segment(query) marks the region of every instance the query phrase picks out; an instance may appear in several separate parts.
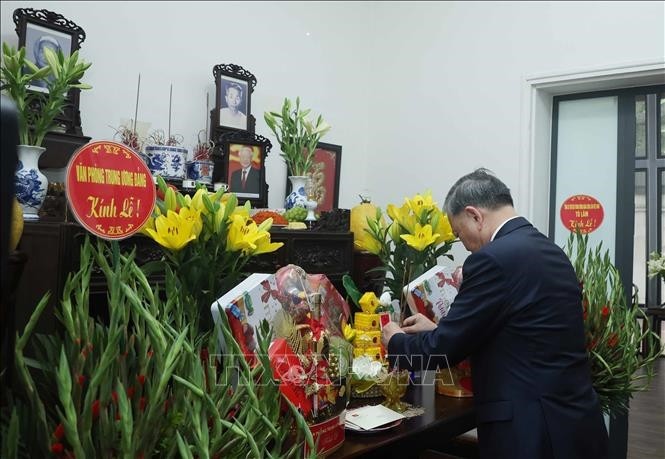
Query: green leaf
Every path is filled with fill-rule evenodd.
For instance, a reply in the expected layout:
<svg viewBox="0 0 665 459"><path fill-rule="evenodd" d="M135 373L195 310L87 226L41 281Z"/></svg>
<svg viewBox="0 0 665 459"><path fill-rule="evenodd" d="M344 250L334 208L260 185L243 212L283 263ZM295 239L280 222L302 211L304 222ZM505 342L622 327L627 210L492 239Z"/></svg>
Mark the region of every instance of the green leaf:
<svg viewBox="0 0 665 459"><path fill-rule="evenodd" d="M342 282L346 292L357 307L360 307L359 302L362 295L352 278L352 277L347 274L345 274L342 279Z"/></svg>

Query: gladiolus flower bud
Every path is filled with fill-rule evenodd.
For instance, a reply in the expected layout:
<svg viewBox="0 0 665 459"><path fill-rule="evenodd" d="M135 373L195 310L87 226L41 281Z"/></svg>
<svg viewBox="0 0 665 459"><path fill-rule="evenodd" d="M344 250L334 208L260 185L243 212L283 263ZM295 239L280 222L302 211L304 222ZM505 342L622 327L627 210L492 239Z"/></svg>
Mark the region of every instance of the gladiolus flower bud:
<svg viewBox="0 0 665 459"><path fill-rule="evenodd" d="M93 420L95 420L99 417L100 411L100 401L98 400L94 400L91 408L92 410Z"/></svg>
<svg viewBox="0 0 665 459"><path fill-rule="evenodd" d="M64 435L65 431L64 432L64 427L62 423L60 423L56 428L53 433L53 435L56 439L60 440Z"/></svg>

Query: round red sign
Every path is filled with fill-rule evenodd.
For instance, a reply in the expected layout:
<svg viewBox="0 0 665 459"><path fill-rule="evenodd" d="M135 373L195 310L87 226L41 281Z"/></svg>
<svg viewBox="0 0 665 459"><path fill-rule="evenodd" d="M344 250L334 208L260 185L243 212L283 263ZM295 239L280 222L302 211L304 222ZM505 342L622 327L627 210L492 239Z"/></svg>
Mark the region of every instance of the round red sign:
<svg viewBox="0 0 665 459"><path fill-rule="evenodd" d="M592 196L584 195L575 195L566 199L562 204L560 210L560 217L563 224L568 230L572 232L578 230L583 234L590 233L599 228L602 223L604 216L604 212L602 204Z"/></svg>
<svg viewBox="0 0 665 459"><path fill-rule="evenodd" d="M119 143L110 141L97 141L85 145L75 152L68 163L66 177L66 192L69 203L74 215L81 225L94 234L105 239L122 239L130 236L141 229L152 213L156 196L155 186L149 170L144 162L134 151Z"/></svg>

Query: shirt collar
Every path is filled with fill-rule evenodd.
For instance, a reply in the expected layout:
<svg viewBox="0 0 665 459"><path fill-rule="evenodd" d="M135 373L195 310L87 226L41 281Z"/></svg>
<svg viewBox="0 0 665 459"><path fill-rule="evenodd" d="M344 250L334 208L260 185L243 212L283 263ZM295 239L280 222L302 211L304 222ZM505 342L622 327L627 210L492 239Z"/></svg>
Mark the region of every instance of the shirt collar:
<svg viewBox="0 0 665 459"><path fill-rule="evenodd" d="M511 220L512 220L519 217L520 216L516 215L505 220L498 226L492 235L490 241L493 241L500 230L505 224Z"/></svg>

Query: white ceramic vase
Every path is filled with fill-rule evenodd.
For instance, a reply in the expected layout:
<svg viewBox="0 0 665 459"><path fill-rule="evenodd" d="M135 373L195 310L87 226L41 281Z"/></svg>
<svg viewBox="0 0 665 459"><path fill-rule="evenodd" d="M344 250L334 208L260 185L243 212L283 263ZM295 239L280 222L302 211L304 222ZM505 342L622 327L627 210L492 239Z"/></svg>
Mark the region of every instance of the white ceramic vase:
<svg viewBox="0 0 665 459"><path fill-rule="evenodd" d="M291 192L286 196L285 203L285 209L290 209L295 206L306 208L308 199L307 198L306 187L309 177L307 176L288 176L291 183Z"/></svg>
<svg viewBox="0 0 665 459"><path fill-rule="evenodd" d="M15 175L15 191L17 199L23 210L24 220L39 220L38 212L42 205L46 196L48 187L48 181L46 176L39 171L38 166L39 157L44 153L45 148L36 146L24 145L18 145L17 149L19 161Z"/></svg>

